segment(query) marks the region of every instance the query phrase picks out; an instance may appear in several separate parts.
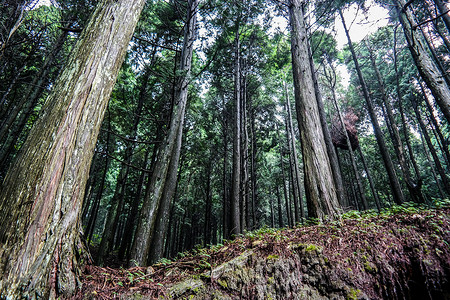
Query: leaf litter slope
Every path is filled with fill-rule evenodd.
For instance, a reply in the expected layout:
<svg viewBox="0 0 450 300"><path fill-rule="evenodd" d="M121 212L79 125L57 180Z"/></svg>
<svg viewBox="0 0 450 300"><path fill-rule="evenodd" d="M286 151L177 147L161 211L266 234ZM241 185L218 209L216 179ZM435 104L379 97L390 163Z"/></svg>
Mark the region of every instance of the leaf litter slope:
<svg viewBox="0 0 450 300"><path fill-rule="evenodd" d="M401 298L411 292L408 286L413 280L421 280L425 289L448 288L448 282L441 282L449 277L450 263L450 205L446 203L438 208L428 208L411 204L396 206L379 214L372 212L361 214L357 212L346 213L341 220L280 230L264 228L255 232L251 232L232 241L226 241L224 245L213 246L208 249L198 249L183 255L175 261L164 261L149 267L118 268L102 267L87 265L82 276L82 286L74 299L84 299L92 297L96 299L112 299L131 292L138 292L151 298L169 297L168 288L178 282L194 276L210 283L207 273L216 267L235 258L249 249L261 255L283 258L293 257L292 245L306 245L306 249L320 250L336 276L362 291L372 299L393 298Z"/></svg>

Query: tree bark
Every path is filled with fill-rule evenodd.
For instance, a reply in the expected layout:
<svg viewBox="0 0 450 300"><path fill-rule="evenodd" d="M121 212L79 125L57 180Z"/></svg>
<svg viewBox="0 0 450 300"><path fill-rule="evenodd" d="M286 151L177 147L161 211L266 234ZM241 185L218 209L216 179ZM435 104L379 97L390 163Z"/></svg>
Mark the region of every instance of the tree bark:
<svg viewBox="0 0 450 300"><path fill-rule="evenodd" d="M168 136L162 146L156 162L155 169L151 177L151 182L149 187L150 191L145 199L142 207L135 238L131 257L138 265L142 266L146 265L150 248L150 244L152 237L159 208L163 200L169 200L173 193L176 182L176 173L178 169L179 152L181 145L182 132L187 102L188 87L190 78L192 61L193 45L195 40L196 12L198 4L198 0L188 0L187 19L184 36L183 47L179 69L181 74L177 80L177 86L173 110L171 117ZM166 191L173 191L171 195L166 195Z"/></svg>
<svg viewBox="0 0 450 300"><path fill-rule="evenodd" d="M444 3L440 0L434 0L435 3L437 8L438 8L439 13L442 14L442 19L444 23L446 28L447 28L448 34L450 34L450 16L449 16L447 11L448 11L447 7L445 7Z"/></svg>
<svg viewBox="0 0 450 300"><path fill-rule="evenodd" d="M432 60L426 50L426 46L423 45L423 41L416 35L414 30L416 22L412 14L408 8L403 9L405 2L404 0L394 0L395 7L407 41L411 54L421 76L431 91L437 103L448 122L450 122L450 90L445 80L441 79L443 75L439 70L435 63Z"/></svg>
<svg viewBox="0 0 450 300"><path fill-rule="evenodd" d="M234 75L234 80L235 84L234 91L234 118L233 129L234 133L233 142L233 167L232 176L231 203L231 222L230 235L241 233L240 215L242 212L240 211L241 169L240 161L241 161L241 141L240 133L241 135L240 122L241 116L240 85L240 57L239 26L236 26L235 47L235 55L234 62L235 66Z"/></svg>
<svg viewBox="0 0 450 300"><path fill-rule="evenodd" d="M313 57L310 50L310 46L308 46L309 57L314 85L321 125L322 126L327 152L330 159L330 164L336 188L336 193L341 207L345 207L345 205L348 201L345 194L341 171L340 169L337 155L336 150L333 144L330 132L328 125L323 101L315 70Z"/></svg>
<svg viewBox="0 0 450 300"><path fill-rule="evenodd" d="M287 141L289 146L290 164L292 180L294 200L294 215L295 219L294 224L298 222L303 222L305 215L301 190L299 165L298 160L296 142L295 135L293 127L293 123L289 95L287 88L287 85L284 81L283 85L284 85L286 101L285 105L287 114L286 119L286 123Z"/></svg>
<svg viewBox="0 0 450 300"><path fill-rule="evenodd" d="M0 249L0 269L3 270L0 286L1 296L9 299L28 298L54 298L61 294L68 296L75 291L77 283L80 219L83 195L98 133L108 100L126 52L127 48L145 1L108 1L100 2L75 47L64 71L59 78L43 109L42 117L34 126L24 145L21 153L8 174L2 186L0 200L1 205L0 238L2 245Z"/></svg>
<svg viewBox="0 0 450 300"><path fill-rule="evenodd" d="M338 201L329 158L327 152L319 116L313 81L306 40L307 38L305 27L303 14L300 0L289 0L289 13L291 32L291 46L297 118L299 123L299 128L301 135L301 140L305 173L305 192L307 200L309 216L313 217L324 218L326 214L332 218L337 216L341 211L340 206Z"/></svg>

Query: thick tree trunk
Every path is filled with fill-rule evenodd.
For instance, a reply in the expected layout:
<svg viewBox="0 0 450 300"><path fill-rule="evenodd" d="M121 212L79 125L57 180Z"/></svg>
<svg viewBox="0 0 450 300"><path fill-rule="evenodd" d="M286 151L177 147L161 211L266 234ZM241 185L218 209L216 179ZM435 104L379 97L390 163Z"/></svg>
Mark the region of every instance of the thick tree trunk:
<svg viewBox="0 0 450 300"><path fill-rule="evenodd" d="M376 113L366 84L362 74L356 54L354 49L353 44L346 26L345 20L341 11L339 9L339 12L342 22L347 38L349 47L352 54L353 59L356 69L360 85L361 85L363 93L371 120L376 138L385 167L389 178L389 182L391 187L392 192L394 196L394 200L398 205L404 202L403 194L389 153L385 142L384 137L378 122Z"/></svg>
<svg viewBox="0 0 450 300"><path fill-rule="evenodd" d="M333 144L331 136L326 117L326 114L317 78L313 57L310 50L310 46L308 46L309 55L309 59L311 67L317 102L320 119L324 135L325 143L328 155L330 159L330 164L336 188L336 193L341 207L345 207L345 206L348 201L345 194L341 171L339 165L337 154L336 150Z"/></svg>
<svg viewBox="0 0 450 300"><path fill-rule="evenodd" d="M43 108L41 119L36 123L23 147L22 152L12 167L2 186L0 201L2 218L0 222L0 268L2 272L0 284L1 296L9 299L24 298L41 298L56 297L60 294L69 295L73 293L77 285L77 258L80 250L79 231L83 195L98 133L107 103L136 24L145 1L101 1L75 47L65 69Z"/></svg>
<svg viewBox="0 0 450 300"><path fill-rule="evenodd" d="M327 152L319 116L313 81L306 40L307 38L305 27L303 14L300 0L289 0L289 10L291 33L291 46L293 69L297 116L299 124L305 173L305 192L307 200L309 216L314 217L322 218L326 215L333 217L337 216L341 211L340 206L338 201L329 158Z"/></svg>
<svg viewBox="0 0 450 300"><path fill-rule="evenodd" d="M198 4L198 0L188 0L187 19L184 36L183 47L179 69L182 75L178 78L177 87L172 115L170 122L170 130L166 139L161 148L150 183L148 196L144 199L144 203L142 207L135 238L131 257L138 265L142 266L147 264L147 260L149 255L150 245L159 209L162 201L171 201L176 182L176 175L178 168L179 152L181 145L182 132L187 102L188 87L190 78L192 60L193 46L195 39L196 13ZM172 191L172 195L166 195L167 191Z"/></svg>
<svg viewBox="0 0 450 300"><path fill-rule="evenodd" d="M423 41L418 37L415 31L416 22L409 8L404 8L405 2L404 0L394 0L394 3L397 10L398 16L404 32L411 54L421 76L431 91L437 103L448 122L450 122L450 90L445 80L441 79L443 75L439 70L435 63L432 60L426 50L426 46L423 45Z"/></svg>

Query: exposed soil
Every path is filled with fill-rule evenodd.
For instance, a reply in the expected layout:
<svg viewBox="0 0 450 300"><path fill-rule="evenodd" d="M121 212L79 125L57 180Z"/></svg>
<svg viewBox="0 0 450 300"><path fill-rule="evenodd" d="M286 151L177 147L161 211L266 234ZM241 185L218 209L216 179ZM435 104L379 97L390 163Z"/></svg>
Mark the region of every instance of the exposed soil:
<svg viewBox="0 0 450 300"><path fill-rule="evenodd" d="M356 213L352 216L324 224L313 225L283 230L263 229L219 246L197 250L172 262L160 263L146 268L136 267L128 269L91 266L86 266L82 278L82 286L74 299L116 299L135 292L148 298L177 298L170 290L175 284L193 278L200 280L207 286L222 290L231 299L244 297L241 291L214 282L219 279L209 275L220 265L240 256L245 251L251 249L253 254L268 260L293 260L298 272L305 274L302 283L308 283L308 277L320 276L311 271L314 267L309 260L302 259L306 252L314 252L321 262L320 269L328 281L336 280L345 284L345 289L318 287L327 283L318 283L309 278L309 284L317 285L318 291L326 298L328 292L336 293L336 298L349 299L450 299L450 286L447 280L450 276L450 208L426 209L410 206L403 206L382 214L373 213L362 216ZM195 289L182 296L196 295ZM248 268L252 268L252 263L246 262ZM244 295L257 295L250 292ZM197 299L203 298L197 293ZM254 287L245 287L250 290Z"/></svg>

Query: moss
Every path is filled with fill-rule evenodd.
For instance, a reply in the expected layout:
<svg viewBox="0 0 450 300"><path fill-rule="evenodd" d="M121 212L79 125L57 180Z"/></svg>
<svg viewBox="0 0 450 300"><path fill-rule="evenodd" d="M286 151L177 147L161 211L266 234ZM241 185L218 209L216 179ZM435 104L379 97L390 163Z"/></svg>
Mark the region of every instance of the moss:
<svg viewBox="0 0 450 300"><path fill-rule="evenodd" d="M274 277L269 277L267 280L267 284L272 285L276 282L275 281Z"/></svg>
<svg viewBox="0 0 450 300"><path fill-rule="evenodd" d="M226 281L224 280L219 279L216 281L220 284L219 285L226 289L228 288L228 285Z"/></svg>
<svg viewBox="0 0 450 300"><path fill-rule="evenodd" d="M378 270L375 265L369 262L370 261L365 261L363 265L364 265L364 268L367 272L372 273L376 273Z"/></svg>
<svg viewBox="0 0 450 300"><path fill-rule="evenodd" d="M279 256L277 255L270 255L266 258L269 260L273 259L274 260L280 259L279 258Z"/></svg>
<svg viewBox="0 0 450 300"><path fill-rule="evenodd" d="M350 300L357 300L359 295L360 293L361 295L361 290L357 289L350 288L350 292L347 294L347 298L345 299Z"/></svg>
<svg viewBox="0 0 450 300"><path fill-rule="evenodd" d="M310 244L306 246L305 251L309 252L312 251L321 251L321 248L319 246L312 244Z"/></svg>

